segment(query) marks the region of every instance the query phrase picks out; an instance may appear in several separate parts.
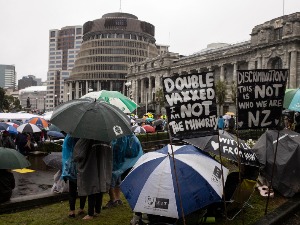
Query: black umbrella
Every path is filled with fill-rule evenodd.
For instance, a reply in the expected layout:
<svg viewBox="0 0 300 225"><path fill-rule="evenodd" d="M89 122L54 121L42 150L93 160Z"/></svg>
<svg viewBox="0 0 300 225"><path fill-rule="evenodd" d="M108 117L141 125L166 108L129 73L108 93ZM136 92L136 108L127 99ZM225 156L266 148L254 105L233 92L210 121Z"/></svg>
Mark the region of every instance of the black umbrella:
<svg viewBox="0 0 300 225"><path fill-rule="evenodd" d="M103 101L94 100L88 99L76 99L64 103L58 106L53 112L50 122L54 124L62 130L74 137L90 139L104 141L109 142L114 139L131 134L131 130L130 121L129 117L118 108L110 104Z"/></svg>
<svg viewBox="0 0 300 225"><path fill-rule="evenodd" d="M259 167L259 163L257 158L255 154L247 144L243 140L239 139L239 149L237 143L237 137L234 135L223 130L219 130L219 135L214 135L194 138L188 139L184 139L183 141L193 145L201 149L201 150L209 152L218 155L219 153L219 146L221 146L221 156L222 156L231 160L238 162L240 158L242 164L250 165ZM218 139L220 135L220 140Z"/></svg>
<svg viewBox="0 0 300 225"><path fill-rule="evenodd" d="M43 158L43 160L47 166L57 169L62 169L62 152L53 152Z"/></svg>
<svg viewBox="0 0 300 225"><path fill-rule="evenodd" d="M0 169L21 169L27 167L28 167L31 165L29 161L20 153L17 150L8 148L0 147Z"/></svg>

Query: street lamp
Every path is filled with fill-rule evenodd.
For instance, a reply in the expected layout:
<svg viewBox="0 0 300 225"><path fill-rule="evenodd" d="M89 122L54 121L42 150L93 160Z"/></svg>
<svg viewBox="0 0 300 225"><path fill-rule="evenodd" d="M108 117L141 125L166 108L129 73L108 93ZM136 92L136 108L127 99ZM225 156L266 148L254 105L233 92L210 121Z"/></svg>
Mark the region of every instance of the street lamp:
<svg viewBox="0 0 300 225"><path fill-rule="evenodd" d="M54 107L56 107L56 101L57 95L55 95L54 98Z"/></svg>
<svg viewBox="0 0 300 225"><path fill-rule="evenodd" d="M46 96L44 96L44 110L43 110L45 114L45 104Z"/></svg>
<svg viewBox="0 0 300 225"><path fill-rule="evenodd" d="M68 98L68 102L69 100L70 93L68 92L67 94Z"/></svg>

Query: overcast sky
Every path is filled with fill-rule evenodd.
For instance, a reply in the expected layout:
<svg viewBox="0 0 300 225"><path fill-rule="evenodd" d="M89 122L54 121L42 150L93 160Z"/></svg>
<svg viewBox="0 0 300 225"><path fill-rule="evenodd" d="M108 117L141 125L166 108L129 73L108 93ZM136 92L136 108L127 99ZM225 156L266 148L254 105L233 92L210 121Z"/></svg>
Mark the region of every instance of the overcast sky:
<svg viewBox="0 0 300 225"><path fill-rule="evenodd" d="M206 48L207 44L218 42L232 44L249 40L252 27L278 17L300 11L300 0L175 0L122 0L121 5L119 0L0 0L0 64L15 64L18 80L27 75L31 74L45 81L47 77L48 59L48 35L50 29L60 29L65 26L82 25L88 21L101 18L103 14L120 11L120 4L122 12L134 14L141 20L155 25L155 33L156 43L170 45L170 51L179 53L183 55L188 55Z"/></svg>

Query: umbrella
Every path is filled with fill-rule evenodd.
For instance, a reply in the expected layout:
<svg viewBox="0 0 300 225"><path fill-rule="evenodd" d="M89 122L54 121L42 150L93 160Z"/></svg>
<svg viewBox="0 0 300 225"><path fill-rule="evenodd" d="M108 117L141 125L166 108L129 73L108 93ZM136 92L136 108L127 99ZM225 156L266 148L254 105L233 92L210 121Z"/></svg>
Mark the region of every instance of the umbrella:
<svg viewBox="0 0 300 225"><path fill-rule="evenodd" d="M259 166L259 163L255 153L251 149L243 140L239 139L239 153L240 157L238 156L237 137L230 133L223 130L219 130L219 136L215 135L186 139L182 140L185 142L193 145L201 149L201 150L209 152L218 155L219 153L218 148L219 150L219 141L221 146L221 155L226 158L234 161L238 162L240 158L242 164L245 164L255 166ZM220 140L218 139L220 135Z"/></svg>
<svg viewBox="0 0 300 225"><path fill-rule="evenodd" d="M0 122L0 130L4 131L5 130L10 126L10 125L4 122Z"/></svg>
<svg viewBox="0 0 300 225"><path fill-rule="evenodd" d="M138 134L142 133L146 133L146 130L142 127L138 125L135 125L134 127L133 125L131 129L133 133L138 133Z"/></svg>
<svg viewBox="0 0 300 225"><path fill-rule="evenodd" d="M18 132L23 133L32 133L41 132L41 129L37 126L33 124L29 123L25 123L25 124L20 125L17 129Z"/></svg>
<svg viewBox="0 0 300 225"><path fill-rule="evenodd" d="M291 111L296 111L300 112L300 89L288 89L285 93L283 107L286 109L293 110Z"/></svg>
<svg viewBox="0 0 300 225"><path fill-rule="evenodd" d="M40 129L46 128L48 127L48 123L45 119L38 117L34 117L30 119L29 118L28 123L34 124L40 128L42 128Z"/></svg>
<svg viewBox="0 0 300 225"><path fill-rule="evenodd" d="M153 121L152 125L153 123L153 126L157 126L164 123L164 120L162 119L158 119L154 121Z"/></svg>
<svg viewBox="0 0 300 225"><path fill-rule="evenodd" d="M9 123L0 122L0 131L7 131L11 134L16 134L18 133L16 128L8 124Z"/></svg>
<svg viewBox="0 0 300 225"><path fill-rule="evenodd" d="M228 120L232 117L231 116L226 114L224 116L223 114L223 119Z"/></svg>
<svg viewBox="0 0 300 225"><path fill-rule="evenodd" d="M235 115L235 113L231 112L226 112L225 115L230 115L228 116Z"/></svg>
<svg viewBox="0 0 300 225"><path fill-rule="evenodd" d="M300 192L300 175L299 177L300 166L299 162L300 160L300 134L291 130L287 129L279 130L268 130L259 138L255 144L252 149L256 154L259 160L262 165L261 170L261 174L265 176L266 180L270 181L273 174L272 187L284 196L287 197L291 197L296 194ZM276 160L275 159L275 153L277 147Z"/></svg>
<svg viewBox="0 0 300 225"><path fill-rule="evenodd" d="M146 122L150 123L154 121L154 119L152 118L146 118Z"/></svg>
<svg viewBox="0 0 300 225"><path fill-rule="evenodd" d="M19 125L15 123L11 122L6 122L7 124L13 126L15 128L17 128Z"/></svg>
<svg viewBox="0 0 300 225"><path fill-rule="evenodd" d="M27 167L31 165L29 161L20 153L17 150L8 148L0 147L0 169L19 169Z"/></svg>
<svg viewBox="0 0 300 225"><path fill-rule="evenodd" d="M63 133L56 131L49 131L48 130L47 135L54 138L65 138L65 135Z"/></svg>
<svg viewBox="0 0 300 225"><path fill-rule="evenodd" d="M132 133L130 125L130 119L118 108L103 101L99 101L88 99L76 99L64 103L58 106L54 111L50 120L54 124L62 130L74 137L91 139L95 140L106 141L108 142L112 140Z"/></svg>
<svg viewBox="0 0 300 225"><path fill-rule="evenodd" d="M17 135L18 133L17 129L14 127L10 125L6 130L11 134L13 134Z"/></svg>
<svg viewBox="0 0 300 225"><path fill-rule="evenodd" d="M43 160L47 166L57 169L62 169L62 152L53 152L49 154L43 158Z"/></svg>
<svg viewBox="0 0 300 225"><path fill-rule="evenodd" d="M62 130L53 124L52 124L48 127L49 131L55 131L59 132Z"/></svg>
<svg viewBox="0 0 300 225"><path fill-rule="evenodd" d="M95 92L91 92L81 97L82 98L87 98L98 99L103 100L117 107L123 111L125 113L130 113L134 111L138 106L135 102L117 91L113 91L101 90L102 91Z"/></svg>
<svg viewBox="0 0 300 225"><path fill-rule="evenodd" d="M155 132L155 128L150 125L144 125L142 126L146 131L146 133L154 133Z"/></svg>
<svg viewBox="0 0 300 225"><path fill-rule="evenodd" d="M182 217L180 200L176 183L175 168L176 170L184 214L186 215L215 202L220 202L222 197L223 190L222 183L222 179L221 164L210 157L200 152L193 146L189 145L177 146L173 146L174 153L175 167L172 157L171 145L167 145L162 149L144 154L137 162L121 184L121 189L131 208L136 212L141 212L149 214L158 215L174 218ZM224 181L226 179L229 170L223 167Z"/></svg>

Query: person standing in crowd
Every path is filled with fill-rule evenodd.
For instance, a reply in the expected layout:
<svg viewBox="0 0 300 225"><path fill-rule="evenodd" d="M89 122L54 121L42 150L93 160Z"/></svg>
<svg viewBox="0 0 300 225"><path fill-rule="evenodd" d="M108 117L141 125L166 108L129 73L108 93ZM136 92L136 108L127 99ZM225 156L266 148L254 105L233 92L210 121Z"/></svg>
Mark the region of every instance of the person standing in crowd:
<svg viewBox="0 0 300 225"><path fill-rule="evenodd" d="M28 154L27 149L26 150L25 146L27 143L27 135L23 133L21 133L19 132L16 137L16 143L18 151L25 156L29 155Z"/></svg>
<svg viewBox="0 0 300 225"><path fill-rule="evenodd" d="M143 153L142 147L138 138L134 135L129 135L116 139L111 142L113 153L113 168L111 184L109 191L109 195L110 199L107 204L102 209L107 209L118 206L123 204L120 198L121 194L120 187L121 182L121 178L135 163L138 159Z"/></svg>
<svg viewBox="0 0 300 225"><path fill-rule="evenodd" d="M224 128L225 123L223 118L220 114L218 121L218 129L223 130Z"/></svg>
<svg viewBox="0 0 300 225"><path fill-rule="evenodd" d="M229 120L229 132L233 133L233 132L235 128L235 120L233 115L232 114Z"/></svg>
<svg viewBox="0 0 300 225"><path fill-rule="evenodd" d="M77 195L77 172L76 163L74 162L73 153L74 147L76 143L78 140L78 138L74 138L72 137L68 134L65 138L63 143L62 150L62 173L61 177L65 182L69 181L69 210L70 208L69 217L71 218L75 218L75 207ZM86 201L87 196L81 196L79 197L80 201L80 207L78 211L78 215L80 215L84 213L84 209Z"/></svg>
<svg viewBox="0 0 300 225"><path fill-rule="evenodd" d="M9 132L5 130L2 135L2 146L6 148L8 148L15 149L16 147L14 142L10 136Z"/></svg>
<svg viewBox="0 0 300 225"><path fill-rule="evenodd" d="M10 170L4 169L0 169L0 203L6 202L6 201L10 200L11 196L12 196L12 192L15 187L15 179L13 174Z"/></svg>
<svg viewBox="0 0 300 225"><path fill-rule="evenodd" d="M93 219L93 217L101 212L102 198L104 193L108 191L110 185L112 173L112 151L111 147L109 143L86 139L81 138L77 142L74 148L74 160L77 164L77 174L78 196L88 196L88 214L82 219L87 220Z"/></svg>

